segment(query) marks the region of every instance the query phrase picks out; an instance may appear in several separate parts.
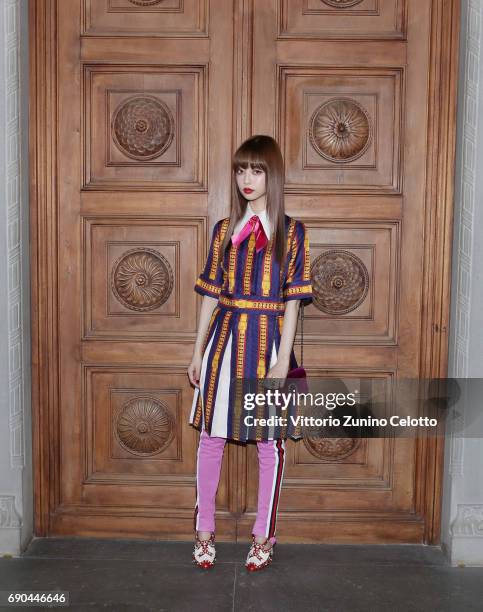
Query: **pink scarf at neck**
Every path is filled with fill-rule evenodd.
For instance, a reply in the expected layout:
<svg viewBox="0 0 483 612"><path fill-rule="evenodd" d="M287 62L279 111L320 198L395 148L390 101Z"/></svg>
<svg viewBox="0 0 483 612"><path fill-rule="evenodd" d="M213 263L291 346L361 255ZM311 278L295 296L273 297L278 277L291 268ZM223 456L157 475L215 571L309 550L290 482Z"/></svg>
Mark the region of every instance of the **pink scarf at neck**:
<svg viewBox="0 0 483 612"><path fill-rule="evenodd" d="M255 233L255 238L256 252L258 252L265 247L268 241L265 231L261 222L257 215L253 215L245 225L238 233L233 235L231 239L233 244L237 246L241 243L253 232Z"/></svg>

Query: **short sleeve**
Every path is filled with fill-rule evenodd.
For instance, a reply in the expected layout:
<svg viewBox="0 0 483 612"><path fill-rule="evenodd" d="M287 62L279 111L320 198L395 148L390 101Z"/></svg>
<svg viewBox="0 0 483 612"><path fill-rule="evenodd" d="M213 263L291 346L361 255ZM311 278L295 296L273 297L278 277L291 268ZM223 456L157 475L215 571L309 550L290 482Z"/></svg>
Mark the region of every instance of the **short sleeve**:
<svg viewBox="0 0 483 612"><path fill-rule="evenodd" d="M310 275L310 264L309 241L308 234L306 230L305 224L299 221L295 221L295 228L291 244L287 274L283 289L283 297L284 301L299 299L303 305L309 305L312 301L312 287Z"/></svg>
<svg viewBox="0 0 483 612"><path fill-rule="evenodd" d="M198 277L194 286L194 290L200 294L215 298L219 298L223 284L223 271L220 264L217 264L218 256L223 239L227 224L225 220L220 220L214 226L208 255L204 269Z"/></svg>

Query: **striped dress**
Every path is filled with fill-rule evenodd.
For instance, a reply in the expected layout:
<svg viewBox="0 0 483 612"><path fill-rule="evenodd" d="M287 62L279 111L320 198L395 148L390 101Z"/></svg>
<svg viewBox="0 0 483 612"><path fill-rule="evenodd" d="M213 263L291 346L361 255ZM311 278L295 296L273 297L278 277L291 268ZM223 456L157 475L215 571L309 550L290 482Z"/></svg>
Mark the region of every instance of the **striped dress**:
<svg viewBox="0 0 483 612"><path fill-rule="evenodd" d="M236 247L230 242L225 252L223 270L220 265L216 266L216 258L229 224L228 217L219 221L214 226L206 265L196 281L194 289L199 294L219 299L213 311L203 346L199 388L195 388L190 419L190 423L198 429L205 429L212 436L241 441L299 437L290 418L297 410L294 404L282 413L287 420L286 426L247 426L245 418L248 414L260 419L267 416L267 408L258 407L248 412L243 402L243 392L262 390L252 385L259 383L276 362L281 339L285 302L292 299L301 299L305 305L313 301L310 274L309 240L304 223L285 215L285 224L287 244L287 256L282 270L272 252L270 242L257 253L255 247L255 237L253 233ZM289 369L298 366L292 347Z"/></svg>

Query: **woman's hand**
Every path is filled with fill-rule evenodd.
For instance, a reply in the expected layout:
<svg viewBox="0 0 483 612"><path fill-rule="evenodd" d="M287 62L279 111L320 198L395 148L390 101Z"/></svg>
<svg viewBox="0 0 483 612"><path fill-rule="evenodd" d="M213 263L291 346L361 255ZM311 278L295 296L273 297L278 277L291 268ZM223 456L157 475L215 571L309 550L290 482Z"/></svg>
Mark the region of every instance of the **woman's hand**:
<svg viewBox="0 0 483 612"><path fill-rule="evenodd" d="M195 387L199 388L199 383L203 356L202 351L203 344L205 339L213 312L219 300L205 295L204 294L200 315L200 319L192 360L187 370L187 373L190 381Z"/></svg>
<svg viewBox="0 0 483 612"><path fill-rule="evenodd" d="M275 364L271 367L267 373L266 378L272 378L281 379L281 386L283 386L286 377L289 370L289 359L279 358Z"/></svg>
<svg viewBox="0 0 483 612"><path fill-rule="evenodd" d="M200 353L194 352L192 360L188 368L187 373L190 381L195 387L199 388L200 372L201 374L202 357Z"/></svg>

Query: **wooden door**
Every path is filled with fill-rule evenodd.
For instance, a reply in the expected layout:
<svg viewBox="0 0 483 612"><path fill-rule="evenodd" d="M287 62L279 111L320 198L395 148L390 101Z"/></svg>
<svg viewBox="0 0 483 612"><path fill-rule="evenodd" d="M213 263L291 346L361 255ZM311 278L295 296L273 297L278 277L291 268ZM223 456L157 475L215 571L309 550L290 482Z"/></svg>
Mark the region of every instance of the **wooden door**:
<svg viewBox="0 0 483 612"><path fill-rule="evenodd" d="M458 3L449 0L64 0L31 1L32 67L31 91L33 331L37 535L58 534L192 538L197 433L187 424L193 392L186 374L196 333L199 302L192 285L204 262L212 224L230 211L230 156L243 139L255 133L272 134L280 143L286 163L286 209L309 227L315 301L306 311L306 366L310 375L377 378L389 391L397 377L443 376L446 372L454 112ZM312 440L290 443L278 524L279 535L291 541L438 541L442 439L364 439L342 450ZM252 446L230 445L226 454L217 501L217 531L220 539L247 538L256 508L256 454Z"/></svg>
<svg viewBox="0 0 483 612"><path fill-rule="evenodd" d="M255 3L253 91L253 131L274 133L282 148L286 166L286 207L306 222L311 237L311 259L314 302L305 312L306 364L309 376L353 378L357 389L369 378L390 398L395 379L423 376L426 369L421 353L424 332L422 325L425 258L425 208L435 204L427 198L428 131L431 105L428 75L431 68L431 22L437 3L414 1L275 0ZM289 447L278 529L292 540L377 541L421 541L424 536L424 515L417 509L421 474L416 440L407 438L326 439L308 438ZM256 487L248 486L246 524L256 509ZM251 452L246 482L255 481L256 459Z"/></svg>

